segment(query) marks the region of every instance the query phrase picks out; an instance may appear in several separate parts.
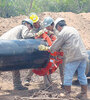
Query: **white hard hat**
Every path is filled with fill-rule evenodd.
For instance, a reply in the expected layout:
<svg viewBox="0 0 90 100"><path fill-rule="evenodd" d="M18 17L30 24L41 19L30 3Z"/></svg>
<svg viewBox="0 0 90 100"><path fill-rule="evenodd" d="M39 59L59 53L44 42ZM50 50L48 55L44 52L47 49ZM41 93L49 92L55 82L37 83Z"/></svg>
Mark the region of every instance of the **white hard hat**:
<svg viewBox="0 0 90 100"><path fill-rule="evenodd" d="M64 18L57 18L54 23L55 23L55 27L57 23L63 20L65 21Z"/></svg>
<svg viewBox="0 0 90 100"><path fill-rule="evenodd" d="M28 19L24 19L22 22L22 24L28 23L32 25L33 25L33 21L32 20L27 18Z"/></svg>
<svg viewBox="0 0 90 100"><path fill-rule="evenodd" d="M50 26L54 21L53 18L49 17L46 17L43 22L43 26L46 27Z"/></svg>

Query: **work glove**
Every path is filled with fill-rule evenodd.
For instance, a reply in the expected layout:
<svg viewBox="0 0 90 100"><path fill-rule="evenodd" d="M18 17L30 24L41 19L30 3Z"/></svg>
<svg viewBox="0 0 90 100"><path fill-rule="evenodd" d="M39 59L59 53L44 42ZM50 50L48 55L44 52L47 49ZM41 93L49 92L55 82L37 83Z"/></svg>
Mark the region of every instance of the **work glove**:
<svg viewBox="0 0 90 100"><path fill-rule="evenodd" d="M44 32L44 30L40 30L37 34L36 32L36 36L40 37Z"/></svg>
<svg viewBox="0 0 90 100"><path fill-rule="evenodd" d="M44 45L39 45L38 48L40 51L48 51L49 49L50 48Z"/></svg>
<svg viewBox="0 0 90 100"><path fill-rule="evenodd" d="M50 35L55 33L51 31L48 31L49 36Z"/></svg>

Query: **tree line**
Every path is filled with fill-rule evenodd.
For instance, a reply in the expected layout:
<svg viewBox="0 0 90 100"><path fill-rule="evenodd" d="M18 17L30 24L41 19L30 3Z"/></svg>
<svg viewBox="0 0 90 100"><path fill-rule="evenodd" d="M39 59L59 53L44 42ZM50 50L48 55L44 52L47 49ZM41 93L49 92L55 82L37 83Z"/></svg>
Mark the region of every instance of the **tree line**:
<svg viewBox="0 0 90 100"><path fill-rule="evenodd" d="M51 12L68 12L79 13L86 12L90 12L90 0L0 0L0 17L8 17L22 15L28 15L32 12L40 13L43 12L48 12L46 11Z"/></svg>

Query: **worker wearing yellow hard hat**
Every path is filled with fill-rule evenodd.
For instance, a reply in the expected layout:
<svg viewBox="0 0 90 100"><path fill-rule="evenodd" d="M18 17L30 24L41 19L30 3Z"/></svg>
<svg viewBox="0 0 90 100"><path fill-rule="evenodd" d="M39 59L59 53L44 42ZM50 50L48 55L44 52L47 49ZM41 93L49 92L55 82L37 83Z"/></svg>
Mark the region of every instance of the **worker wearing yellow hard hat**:
<svg viewBox="0 0 90 100"><path fill-rule="evenodd" d="M39 21L39 17L35 14L32 14L30 17L30 18L33 22L34 23L38 22Z"/></svg>
<svg viewBox="0 0 90 100"><path fill-rule="evenodd" d="M33 26L32 33L36 35L36 33L38 33L44 30L42 29L44 28L40 21L39 16L35 13L31 13L29 17L33 22ZM32 70L29 70L29 72L27 76L26 77L24 84L25 86L29 86L31 84L29 83L31 80L31 78L33 74ZM45 87L50 86L51 82L51 76L49 74L49 77L45 76L44 77L44 85Z"/></svg>
<svg viewBox="0 0 90 100"><path fill-rule="evenodd" d="M33 22L33 27L34 25L33 32L35 33L39 32L42 28L40 21L39 23L39 19L38 15L35 14L37 13L31 13L29 17Z"/></svg>

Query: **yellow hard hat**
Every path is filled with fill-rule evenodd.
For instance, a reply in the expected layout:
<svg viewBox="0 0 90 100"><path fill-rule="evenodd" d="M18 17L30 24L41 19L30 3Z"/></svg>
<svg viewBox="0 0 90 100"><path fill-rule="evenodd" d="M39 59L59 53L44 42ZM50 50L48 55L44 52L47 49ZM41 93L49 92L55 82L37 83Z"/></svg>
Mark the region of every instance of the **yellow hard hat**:
<svg viewBox="0 0 90 100"><path fill-rule="evenodd" d="M30 18L33 22L34 23L38 22L39 18L36 14L32 14L30 17Z"/></svg>

